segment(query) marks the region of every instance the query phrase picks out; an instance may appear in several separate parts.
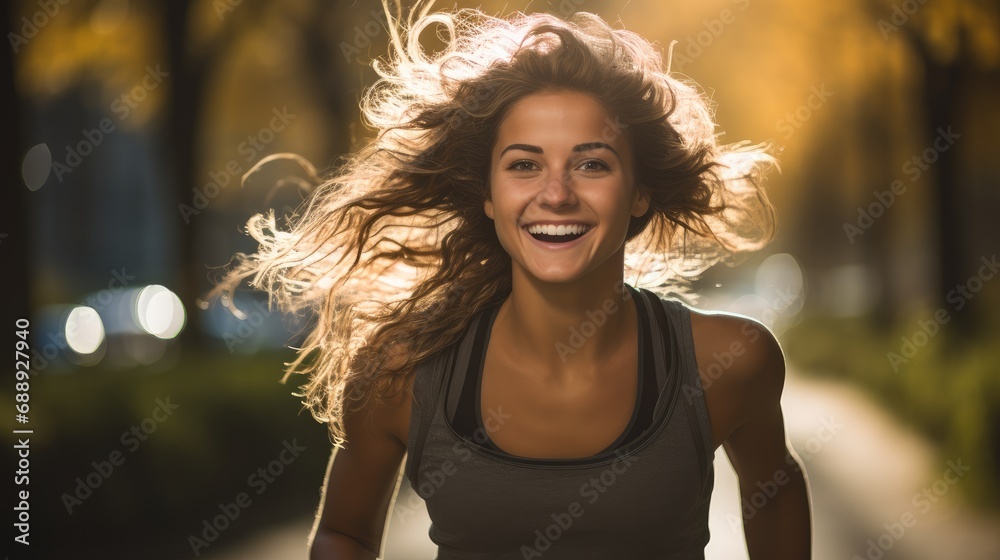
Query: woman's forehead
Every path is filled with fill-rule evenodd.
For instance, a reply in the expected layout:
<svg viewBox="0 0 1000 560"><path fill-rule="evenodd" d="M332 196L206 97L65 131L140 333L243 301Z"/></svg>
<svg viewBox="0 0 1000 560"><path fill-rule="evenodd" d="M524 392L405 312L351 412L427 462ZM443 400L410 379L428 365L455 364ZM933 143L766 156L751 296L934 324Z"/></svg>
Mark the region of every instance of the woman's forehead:
<svg viewBox="0 0 1000 560"><path fill-rule="evenodd" d="M606 144L620 151L626 147L620 128L607 109L594 96L577 92L544 92L530 95L516 102L500 125L494 152L498 155L513 143L543 147L547 145L553 148L586 144L596 148Z"/></svg>

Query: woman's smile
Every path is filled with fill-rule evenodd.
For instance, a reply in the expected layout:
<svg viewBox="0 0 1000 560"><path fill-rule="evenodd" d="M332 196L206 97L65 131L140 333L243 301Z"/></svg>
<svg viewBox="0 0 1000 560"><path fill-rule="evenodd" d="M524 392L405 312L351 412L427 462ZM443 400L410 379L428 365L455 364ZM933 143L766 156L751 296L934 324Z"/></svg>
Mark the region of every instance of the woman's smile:
<svg viewBox="0 0 1000 560"><path fill-rule="evenodd" d="M534 225L521 228L537 245L547 249L567 249L579 245L595 227L583 224L575 224L573 225Z"/></svg>

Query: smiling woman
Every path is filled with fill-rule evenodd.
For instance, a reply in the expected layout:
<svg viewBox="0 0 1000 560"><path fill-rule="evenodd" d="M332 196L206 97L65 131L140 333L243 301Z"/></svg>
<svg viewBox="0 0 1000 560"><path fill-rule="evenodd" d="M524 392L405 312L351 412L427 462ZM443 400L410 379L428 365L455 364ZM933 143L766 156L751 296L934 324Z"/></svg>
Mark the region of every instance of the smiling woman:
<svg viewBox="0 0 1000 560"><path fill-rule="evenodd" d="M609 279L620 279L623 271L624 242L630 219L643 217L649 207L649 197L635 185L633 156L629 139L623 134L597 141L610 116L599 100L588 94L576 92L546 92L532 94L515 103L499 128L489 171L490 191L483 210L495 223L498 239L512 260L513 285L517 285L527 275L550 282L565 282L586 277L603 285Z"/></svg>
<svg viewBox="0 0 1000 560"><path fill-rule="evenodd" d="M366 94L361 109L379 134L316 190L289 231L278 231L273 213L253 217L247 225L261 249L240 259L210 296L228 295L248 277L287 310L314 307L319 319L286 375L305 373L304 400L318 420L329 423L335 446L312 542L313 558L376 558L401 464L413 488L427 501L438 558L701 558L708 539L707 516L713 483L712 456L724 444L748 493L780 471L786 484L745 522L752 558L808 558L809 503L800 465L786 447L780 405L784 366L781 350L765 327L744 317L698 312L666 296L711 265L765 245L773 236L774 214L760 183L774 160L762 146L718 145L708 104L696 88L672 77L652 44L634 33L614 29L594 14L576 13L567 21L543 13L495 19L475 9L432 14L427 2L414 8L405 24L390 16L391 57L374 64L381 78ZM738 343L743 350L705 392L698 366ZM445 26L451 42L433 57L420 48L419 34L433 23Z"/></svg>

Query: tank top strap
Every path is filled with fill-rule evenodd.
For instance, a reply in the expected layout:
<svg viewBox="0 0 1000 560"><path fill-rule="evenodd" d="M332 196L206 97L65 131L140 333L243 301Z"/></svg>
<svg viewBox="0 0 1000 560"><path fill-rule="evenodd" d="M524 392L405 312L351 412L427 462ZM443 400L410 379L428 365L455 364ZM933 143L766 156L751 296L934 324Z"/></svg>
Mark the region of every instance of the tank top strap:
<svg viewBox="0 0 1000 560"><path fill-rule="evenodd" d="M711 435L711 426L704 397L704 393L697 365L690 316L690 309L680 301L661 298L649 290L642 289L645 294L659 300L661 304L653 306L657 324L671 326L672 359L678 360L681 364L676 369L679 386L675 394L679 399L689 418L693 441L697 449L700 468L704 482L708 480L714 457Z"/></svg>
<svg viewBox="0 0 1000 560"><path fill-rule="evenodd" d="M480 311L472 317L467 328L459 340L423 360L415 366L413 386L413 395L410 419L411 429L409 430L404 471L409 480L415 481L418 473L421 453L429 429L446 389L445 384L448 378L447 372L453 371L457 367L466 368L470 359L474 340L484 311Z"/></svg>

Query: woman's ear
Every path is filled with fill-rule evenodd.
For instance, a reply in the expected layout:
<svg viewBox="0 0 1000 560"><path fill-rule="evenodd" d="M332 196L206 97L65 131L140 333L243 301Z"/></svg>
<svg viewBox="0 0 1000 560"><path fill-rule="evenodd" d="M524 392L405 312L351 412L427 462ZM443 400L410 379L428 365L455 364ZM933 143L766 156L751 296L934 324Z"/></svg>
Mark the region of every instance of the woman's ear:
<svg viewBox="0 0 1000 560"><path fill-rule="evenodd" d="M491 200L488 199L484 201L484 211L487 216L492 220L494 219L494 213L493 204Z"/></svg>
<svg viewBox="0 0 1000 560"><path fill-rule="evenodd" d="M649 209L651 200L650 195L644 187L637 183L633 196L631 215L635 217L640 217L646 214Z"/></svg>

